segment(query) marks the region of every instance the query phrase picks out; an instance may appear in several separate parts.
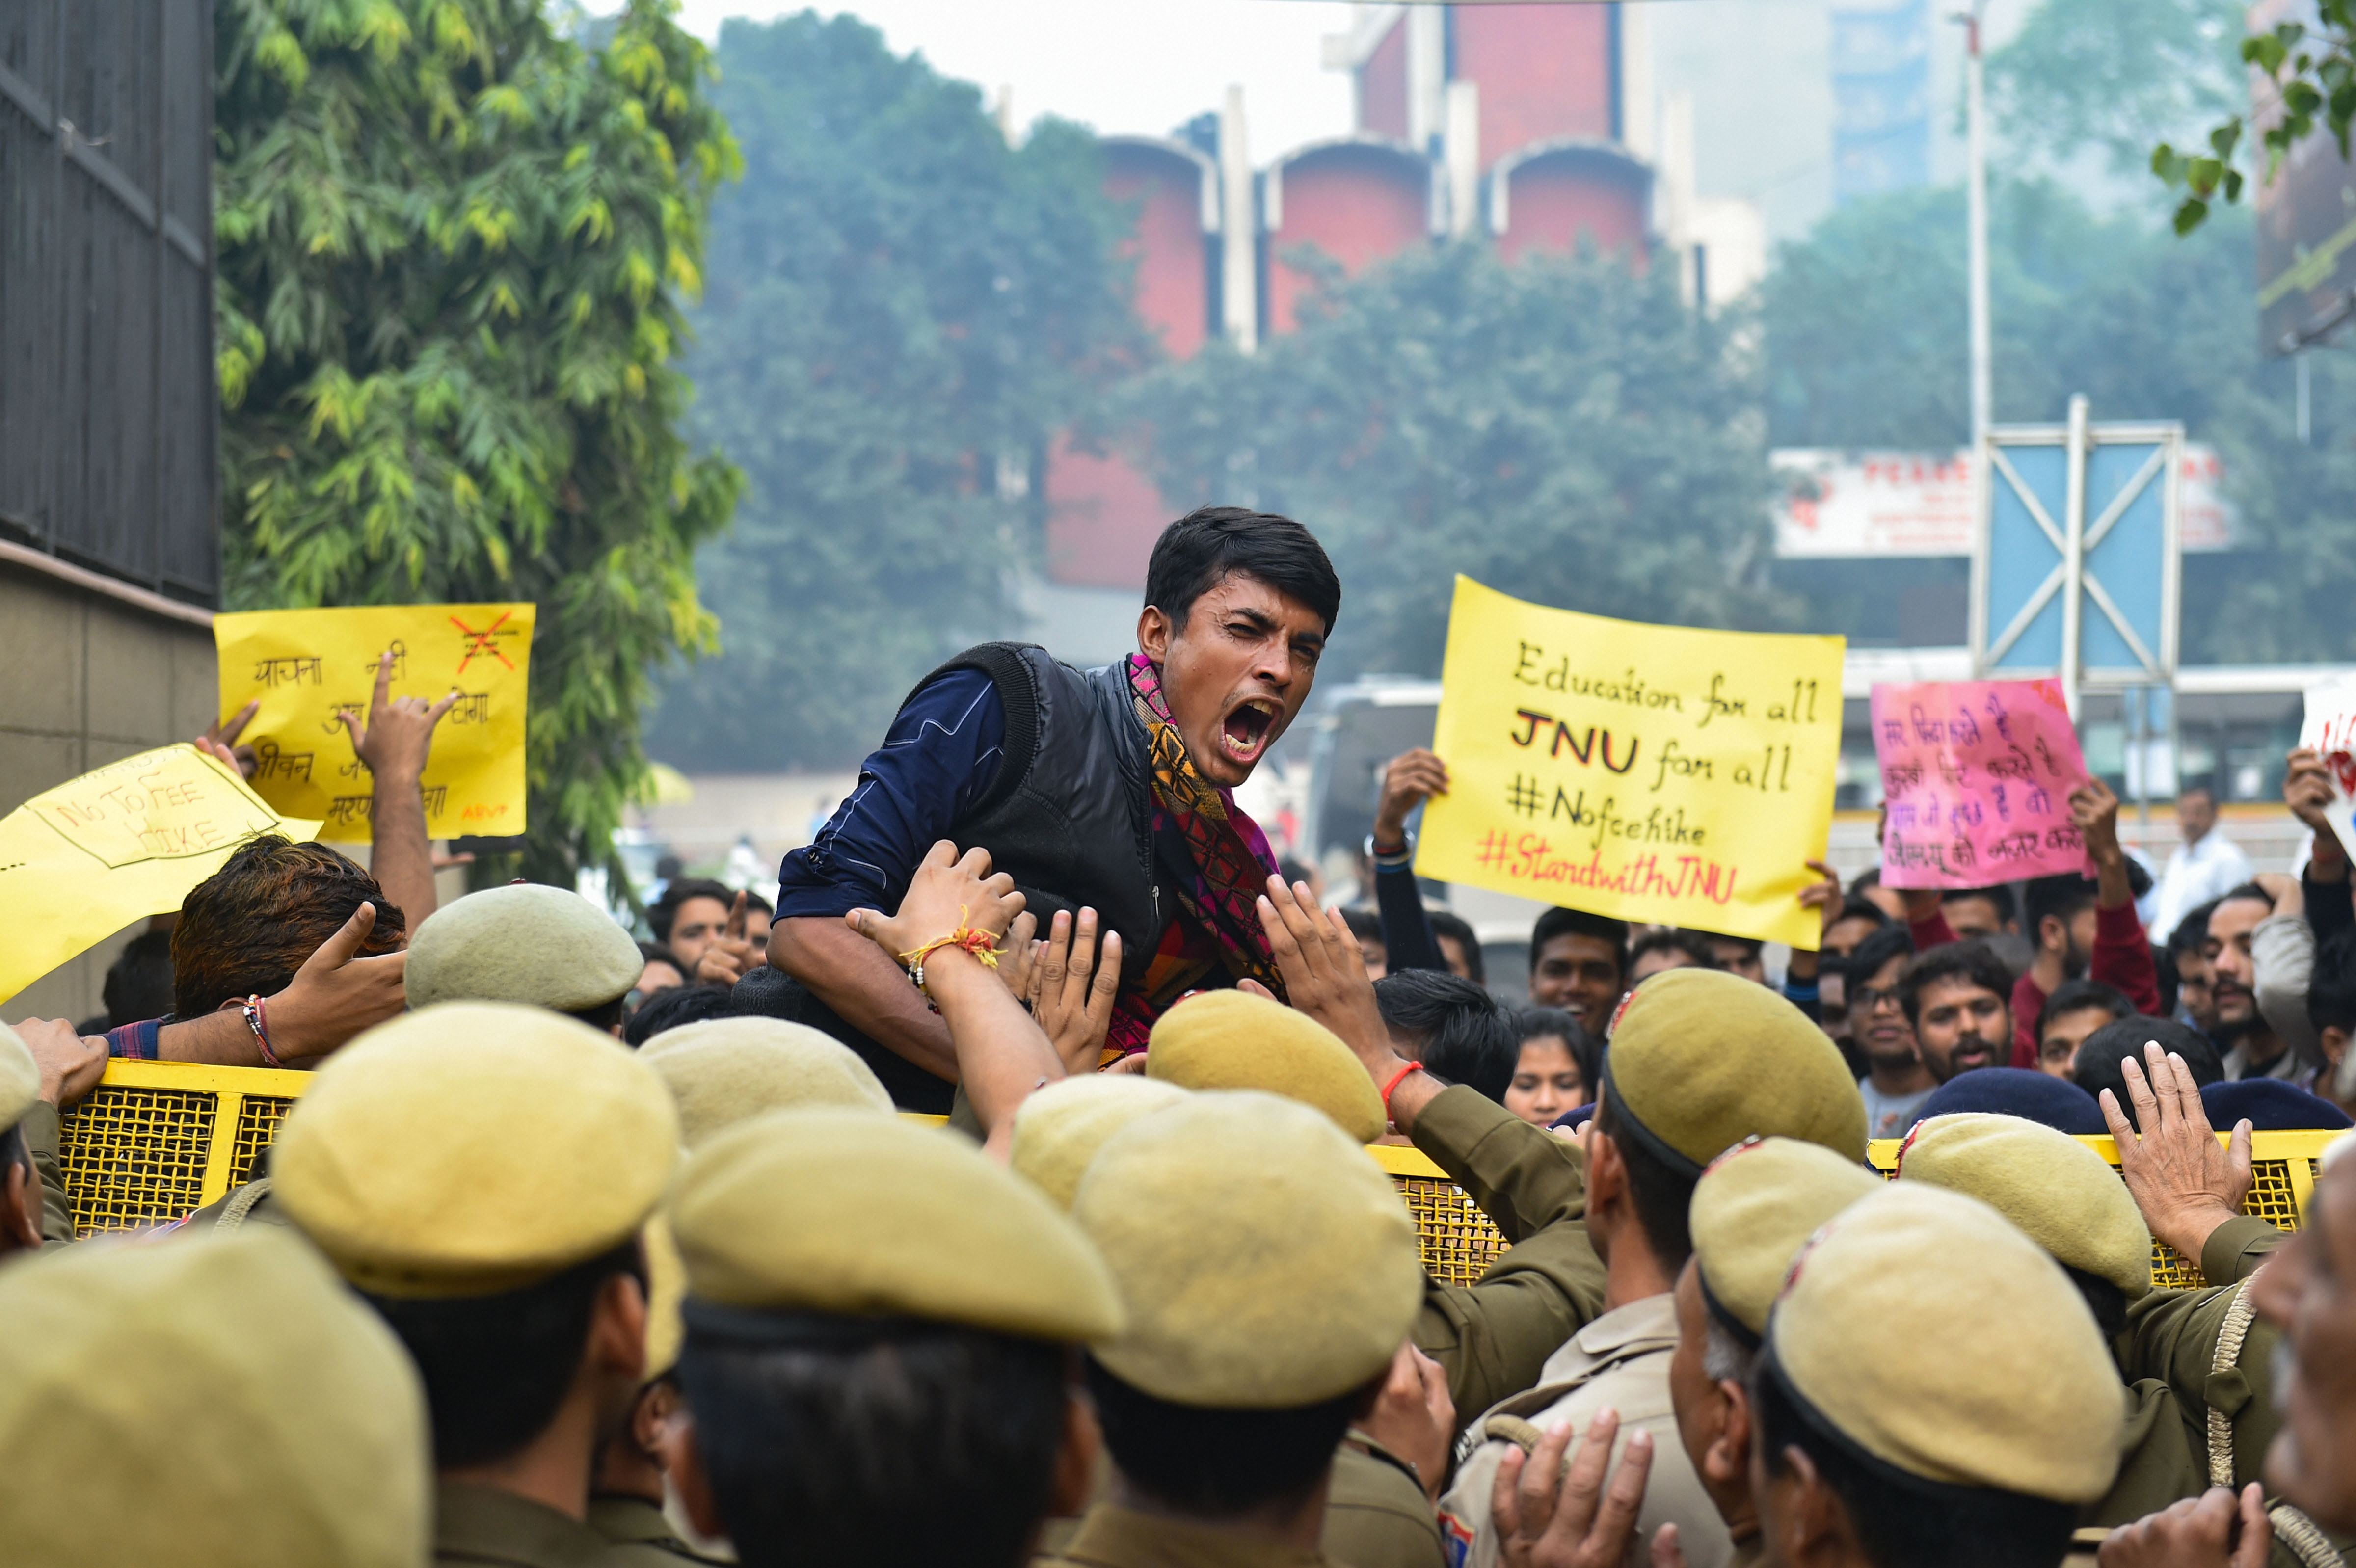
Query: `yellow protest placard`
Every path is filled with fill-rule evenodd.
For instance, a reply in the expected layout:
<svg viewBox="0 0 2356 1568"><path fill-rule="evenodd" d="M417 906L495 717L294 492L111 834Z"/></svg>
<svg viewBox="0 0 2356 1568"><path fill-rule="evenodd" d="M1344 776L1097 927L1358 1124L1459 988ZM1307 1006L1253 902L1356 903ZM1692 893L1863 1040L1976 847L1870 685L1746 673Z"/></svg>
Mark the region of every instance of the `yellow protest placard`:
<svg viewBox="0 0 2356 1568"><path fill-rule="evenodd" d="M459 694L435 730L423 782L429 837L516 836L527 828L525 736L530 654L536 607L528 603L356 607L228 613L215 617L223 719L258 698L262 707L241 738L258 753L254 789L279 810L323 819L322 839L364 843L370 839L373 778L355 752L342 713L350 711L365 724L381 655L393 655L390 695L436 699Z"/></svg>
<svg viewBox="0 0 2356 1568"><path fill-rule="evenodd" d="M259 835L278 833L299 841L315 837L319 822L282 817L231 771L186 743L147 752L103 767L39 795L0 819L0 904L9 914L0 924L0 1001L14 996L27 985L136 920L178 909L189 890L214 873L239 847Z"/></svg>
<svg viewBox="0 0 2356 1568"><path fill-rule="evenodd" d="M1450 792L1427 805L1416 866L1418 873L1633 921L1662 923L1816 948L1821 923L1795 897L1814 878L1803 862L1824 855L1829 829L1840 733L1844 638L1762 635L1650 625L1562 611L1518 601L1459 575L1455 584L1434 746L1451 772Z"/></svg>

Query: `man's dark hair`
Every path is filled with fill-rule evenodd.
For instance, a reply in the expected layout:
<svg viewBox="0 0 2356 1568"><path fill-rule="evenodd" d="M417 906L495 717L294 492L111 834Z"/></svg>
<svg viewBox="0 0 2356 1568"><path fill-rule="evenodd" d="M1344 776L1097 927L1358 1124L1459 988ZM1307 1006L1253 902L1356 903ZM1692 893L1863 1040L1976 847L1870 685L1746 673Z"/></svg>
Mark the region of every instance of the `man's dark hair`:
<svg viewBox="0 0 2356 1568"><path fill-rule="evenodd" d="M1941 897L1941 904L1976 899L1987 901L1994 910L1999 925L2010 923L2019 918L2019 906L2010 884L2000 883L1982 888L1944 890Z"/></svg>
<svg viewBox="0 0 2356 1568"><path fill-rule="evenodd" d="M683 978L689 977L687 967L664 944L651 941L641 941L637 943L643 962L649 964L659 962L669 965L680 973Z"/></svg>
<svg viewBox="0 0 2356 1568"><path fill-rule="evenodd" d="M1876 973L1896 958L1911 957L1915 953L1911 933L1905 924L1892 922L1885 924L1870 933L1854 948L1841 965L1847 992L1852 997L1857 987L1869 981Z"/></svg>
<svg viewBox="0 0 2356 1568"><path fill-rule="evenodd" d="M1847 885L1847 892L1852 896L1863 896L1864 890L1881 886L1881 870L1879 864L1875 864L1859 872Z"/></svg>
<svg viewBox="0 0 2356 1568"><path fill-rule="evenodd" d="M1265 1505L1303 1498L1324 1477L1344 1433L1370 1406L1385 1381L1382 1377L1333 1399L1304 1406L1267 1410L1198 1407L1159 1399L1124 1381L1091 1358L1086 1362L1086 1378L1108 1449L1125 1478L1152 1500L1180 1515L1223 1520Z"/></svg>
<svg viewBox="0 0 2356 1568"><path fill-rule="evenodd" d="M1629 965L1629 926L1624 921L1558 906L1539 914L1534 925L1530 941L1529 960L1533 974L1547 944L1564 936L1580 936L1599 940L1611 946L1623 982Z"/></svg>
<svg viewBox="0 0 2356 1568"><path fill-rule="evenodd" d="M1383 936L1380 916L1376 911L1361 906L1348 906L1342 911L1343 920L1354 937L1361 941L1382 942Z"/></svg>
<svg viewBox="0 0 2356 1568"><path fill-rule="evenodd" d="M1512 1083L1520 1048L1511 1014L1482 987L1443 970L1407 969L1395 972L1374 985L1375 997L1386 1027L1434 1076L1472 1087L1487 1098L1500 1102Z"/></svg>
<svg viewBox="0 0 2356 1568"><path fill-rule="evenodd" d="M2199 951L2206 939L2209 920L2222 899L2212 899L2187 912L2167 938L2167 948L2171 955Z"/></svg>
<svg viewBox="0 0 2356 1568"><path fill-rule="evenodd" d="M2113 1020L2135 1016L2134 1005L2122 990L2104 982L2083 977L2064 982L2054 990L2045 1002L2040 1018L2040 1037L2042 1022L2073 1012L2099 1008L2106 1011Z"/></svg>
<svg viewBox="0 0 2356 1568"><path fill-rule="evenodd" d="M2038 942L2045 917L2059 917L2066 925L2081 910L2098 904L2099 886L2097 880L2073 872L2030 879L2027 883L2024 914L2024 933L2033 944ZM2148 891L2151 885L2150 874L2137 862L2131 859L2126 861L2126 874L2132 897L2139 899Z"/></svg>
<svg viewBox="0 0 2356 1568"><path fill-rule="evenodd" d="M1436 939L1451 939L1457 942L1464 954L1471 981L1485 986L1485 969L1482 948L1476 933L1471 923L1461 916L1446 910L1427 910L1427 916Z"/></svg>
<svg viewBox="0 0 2356 1568"><path fill-rule="evenodd" d="M1737 945L1750 957L1756 958L1762 955L1766 944L1762 939L1753 938L1685 927L1681 933L1708 944L1714 956L1717 951L1717 944L1730 943Z"/></svg>
<svg viewBox="0 0 2356 1568"><path fill-rule="evenodd" d="M764 964L747 971L730 991L730 1010L734 1015L767 1017L796 1023L803 1022L803 1009L809 994L803 983L786 972Z"/></svg>
<svg viewBox="0 0 2356 1568"><path fill-rule="evenodd" d="M2218 798L2215 789L2208 784L2197 782L2187 782L2179 789L2178 798L2179 802L2192 795L2197 795L2206 797L2213 807Z"/></svg>
<svg viewBox="0 0 2356 1568"><path fill-rule="evenodd" d="M1233 507L1204 507L1170 524L1157 540L1149 561L1144 603L1160 609L1176 629L1185 624L1194 601L1233 573L1249 576L1303 603L1320 616L1329 635L1338 617L1342 588L1326 552L1305 527L1289 517Z"/></svg>
<svg viewBox="0 0 2356 1568"><path fill-rule="evenodd" d="M1304 862L1291 856L1285 856L1279 859L1279 875L1289 887L1309 882L1312 879L1312 869Z"/></svg>
<svg viewBox="0 0 2356 1568"><path fill-rule="evenodd" d="M732 908L737 891L716 880L705 879L681 879L672 880L657 901L648 908L648 919L655 940L667 945L680 909L690 900L703 898L717 900L724 909Z"/></svg>
<svg viewBox="0 0 2356 1568"><path fill-rule="evenodd" d="M434 1461L438 1469L477 1466L512 1456L539 1436L554 1419L580 1369L598 1295L612 1277L627 1273L645 1285L645 1266L636 1239L523 1288L487 1296L439 1297L366 1296L404 1345L421 1375L429 1407Z"/></svg>
<svg viewBox="0 0 2356 1568"><path fill-rule="evenodd" d="M1899 986L1901 1001L1910 1024L1919 1024L1921 994L1935 981L1959 979L1989 990L2002 1002L2009 1004L2013 985L2011 974L1986 939L1975 939L1941 944L1916 957L1901 976Z"/></svg>
<svg viewBox="0 0 2356 1568"><path fill-rule="evenodd" d="M624 1025L628 1016L628 992L589 1008L568 1011L566 1015L602 1033L612 1033L617 1025Z"/></svg>
<svg viewBox="0 0 2356 1568"><path fill-rule="evenodd" d="M1876 1568L2018 1568L2023 1564L2058 1564L2067 1553L2078 1510L2070 1503L1987 1488L1940 1483L1912 1477L1867 1454L1814 1413L1803 1409L1771 1355L1761 1357L1754 1371L1751 1393L1766 1467L1771 1475L1784 1476L1792 1470L1786 1449L1796 1447L1806 1454L1847 1511L1865 1557Z"/></svg>
<svg viewBox="0 0 2356 1568"><path fill-rule="evenodd" d="M187 896L169 942L173 973L173 1013L186 1020L217 1010L225 1000L282 991L305 962L350 919L363 901L376 906L375 923L359 954L373 956L399 950L407 929L404 915L367 871L326 846L268 835L250 840Z"/></svg>
<svg viewBox="0 0 2356 1568"><path fill-rule="evenodd" d="M740 1561L750 1568L864 1561L1018 1568L1050 1503L1056 1461L1065 1437L1069 1353L1059 1346L960 1327L912 1323L850 1342L769 1343L739 1338L697 1324L691 1307L678 1370L712 1498Z"/></svg>
<svg viewBox="0 0 2356 1568"><path fill-rule="evenodd" d="M1845 895L1839 913L1835 918L1835 923L1852 919L1865 919L1877 930L1888 927L1893 923L1885 910L1859 892L1850 892Z"/></svg>
<svg viewBox="0 0 2356 1568"><path fill-rule="evenodd" d="M133 938L107 970L102 990L110 1029L161 1017L175 1010L174 978L171 952L172 933L148 930Z"/></svg>
<svg viewBox="0 0 2356 1568"><path fill-rule="evenodd" d="M1517 1045L1543 1036L1561 1039L1581 1075L1590 1104L1601 1084L1602 1048L1570 1012L1560 1008L1531 1007L1520 1009L1514 1015Z"/></svg>
<svg viewBox="0 0 2356 1568"><path fill-rule="evenodd" d="M732 987L691 982L686 985L663 991L646 1000L626 1024L624 1040L631 1047L640 1046L659 1033L691 1023L734 1015Z"/></svg>
<svg viewBox="0 0 2356 1568"><path fill-rule="evenodd" d="M2264 902L2270 910L2274 908L2276 901L2273 894L2258 883L2252 881L2238 885L2222 895L2216 902L2252 901Z"/></svg>
<svg viewBox="0 0 2356 1568"><path fill-rule="evenodd" d="M1634 941L1627 952L1623 975L1648 955L1668 952L1680 953L1693 959L1696 966L1714 970L1721 967L1715 951L1706 937L1698 933L1678 929L1658 929L1647 933Z"/></svg>
<svg viewBox="0 0 2356 1568"><path fill-rule="evenodd" d="M2356 1035L2356 930L2343 929L2320 943L2313 962L2307 1000L2308 1018L2318 1031L2329 1027Z"/></svg>
<svg viewBox="0 0 2356 1568"><path fill-rule="evenodd" d="M1687 1215L1697 1176L1688 1176L1670 1167L1640 1138L1631 1133L1613 1096L1601 1096L1594 1119L1597 1131L1611 1138L1627 1173L1631 1199L1647 1243L1663 1269L1673 1278L1693 1253Z"/></svg>
<svg viewBox="0 0 2356 1568"><path fill-rule="evenodd" d="M2147 1041L2158 1041L2165 1051L2182 1057L2198 1087L2223 1080L2222 1061L2214 1042L2198 1029L2174 1019L2129 1015L2099 1028L2082 1043L2074 1060L2072 1077L2077 1084L2097 1099L2104 1089L2110 1089L2123 1113L2135 1121L2135 1109L2125 1082L2121 1062L2132 1056L2140 1070L2148 1071L2143 1050Z"/></svg>

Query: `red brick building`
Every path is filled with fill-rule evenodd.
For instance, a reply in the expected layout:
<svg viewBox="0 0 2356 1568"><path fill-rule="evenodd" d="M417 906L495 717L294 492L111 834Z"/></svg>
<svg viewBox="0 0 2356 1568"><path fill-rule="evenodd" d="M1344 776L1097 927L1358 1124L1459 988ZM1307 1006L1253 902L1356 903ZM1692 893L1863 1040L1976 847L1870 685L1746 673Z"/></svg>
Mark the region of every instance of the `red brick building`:
<svg viewBox="0 0 2356 1568"><path fill-rule="evenodd" d="M1293 330L1317 277L1300 264L1310 246L1349 275L1442 236L1488 236L1507 257L1593 245L1642 265L1654 244L1651 93L1626 7L1603 5L1394 5L1366 7L1351 35L1327 39L1326 65L1351 73L1356 106L1353 135L1288 151L1255 167L1248 156L1240 100L1231 94L1210 155L1186 143L1123 137L1104 144L1108 189L1136 207L1137 308L1172 356L1188 358L1216 334L1249 352L1261 336ZM1080 452L1059 441L1044 473L1051 585L1134 595L1170 507L1149 480L1121 457Z"/></svg>

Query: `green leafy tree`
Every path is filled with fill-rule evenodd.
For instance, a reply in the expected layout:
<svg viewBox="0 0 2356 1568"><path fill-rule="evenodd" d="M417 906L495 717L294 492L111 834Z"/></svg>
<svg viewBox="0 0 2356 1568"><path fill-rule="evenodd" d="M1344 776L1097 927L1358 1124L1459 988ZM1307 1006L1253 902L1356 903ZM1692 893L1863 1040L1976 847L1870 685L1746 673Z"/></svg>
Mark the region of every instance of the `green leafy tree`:
<svg viewBox="0 0 2356 1568"><path fill-rule="evenodd" d="M2044 0L2009 40L1988 58L1989 91L1994 119L2008 145L2066 165L2086 149L2097 150L2116 174L2142 171L2156 131L2194 135L2246 103L2247 86L2236 48L2243 27L2244 0Z"/></svg>
<svg viewBox="0 0 2356 1568"><path fill-rule="evenodd" d="M1248 498L1310 523L1333 555L1347 591L1329 669L1437 673L1455 571L1544 603L1639 620L1719 626L1775 625L1783 606L1764 586L1770 488L1757 383L1736 322L1719 323L1683 307L1665 267L1640 278L1615 258L1529 259L1509 266L1483 243L1419 250L1324 292L1323 308L1248 358L1219 346L1144 379L1122 410L1130 428L1150 428L1161 485L1174 507Z"/></svg>
<svg viewBox="0 0 2356 1568"><path fill-rule="evenodd" d="M2256 104L2257 144L2263 157L2262 179L2272 181L2293 147L2319 131L2329 131L2343 161L2351 156L2351 126L2356 126L2356 0L2311 0L2312 25L2297 19L2276 19L2240 40L2239 58L2265 80ZM2249 120L2235 112L2213 126L2205 136L2206 151L2182 152L2165 141L2153 149L2149 162L2154 174L2188 192L2176 211L2175 228L2185 234L2202 224L2220 193L2228 203L2238 202L2244 187L2244 175L2237 165ZM2254 18L2278 17L2290 7L2279 4L2251 7Z"/></svg>
<svg viewBox="0 0 2356 1568"><path fill-rule="evenodd" d="M846 763L873 745L901 696L928 669L961 646L1008 629L1007 580L1040 550L1027 481L1046 435L1084 407L1107 373L1141 352L1117 251L1128 217L1104 196L1092 138L1076 127L1047 122L1011 148L972 86L939 76L919 57L894 57L873 27L809 13L765 25L732 19L721 31L718 101L744 148L744 182L714 208L709 280L691 368L700 391L691 426L743 463L750 484L732 534L701 559L703 596L722 614L724 657L688 670L668 688L653 736L661 755L681 764L751 769Z"/></svg>
<svg viewBox="0 0 2356 1568"><path fill-rule="evenodd" d="M523 874L563 881L583 863L612 864L611 834L647 769L637 733L650 665L712 635L691 574L693 547L725 526L739 482L725 462L691 453L679 428L690 389L675 365L685 334L677 297L698 287L707 208L738 155L707 90L707 53L658 0L632 0L589 41L559 29L539 0L226 0L217 11L216 187L227 599L240 608L513 599L539 604L528 744L530 834L520 845Z"/></svg>

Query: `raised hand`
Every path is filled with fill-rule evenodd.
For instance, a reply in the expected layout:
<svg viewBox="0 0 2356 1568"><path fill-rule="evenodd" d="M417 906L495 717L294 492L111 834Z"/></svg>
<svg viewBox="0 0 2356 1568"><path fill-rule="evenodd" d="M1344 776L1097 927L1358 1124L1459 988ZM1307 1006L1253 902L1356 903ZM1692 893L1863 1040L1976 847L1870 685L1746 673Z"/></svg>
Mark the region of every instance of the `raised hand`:
<svg viewBox="0 0 2356 1568"><path fill-rule="evenodd" d="M844 917L852 929L872 939L895 959L961 929L986 933L994 940L1004 936L1025 904L1023 895L1014 890L1012 875L991 872L989 852L977 847L960 855L952 842L937 841L919 863L898 909L889 917L873 909L852 910Z"/></svg>
<svg viewBox="0 0 2356 1568"><path fill-rule="evenodd" d="M1445 763L1431 751L1419 747L1393 759L1386 767L1374 820L1373 837L1378 847L1396 847L1404 842L1406 820L1414 809L1432 795L1447 794L1450 779Z"/></svg>
<svg viewBox="0 0 2356 1568"><path fill-rule="evenodd" d="M239 739L259 710L261 699L257 698L251 700L234 715L225 720L219 720L193 742L198 748L250 780L259 767L254 747L238 744Z"/></svg>
<svg viewBox="0 0 2356 1568"><path fill-rule="evenodd" d="M284 989L265 1001L273 1051L285 1062L327 1054L366 1029L401 1014L406 1006L403 987L405 951L369 957L356 956L372 931L377 915L374 904L363 901L349 920L305 961Z"/></svg>
<svg viewBox="0 0 2356 1568"><path fill-rule="evenodd" d="M390 693L393 656L389 651L380 656L365 730L349 709L337 710L359 761L370 770L381 790L388 779L406 785L418 784L429 756L434 730L461 694L455 690L432 704L420 698L393 698Z"/></svg>
<svg viewBox="0 0 2356 1568"><path fill-rule="evenodd" d="M697 983L733 986L748 971L766 960L747 936L747 892L737 891L722 933L700 956L694 978Z"/></svg>
<svg viewBox="0 0 2356 1568"><path fill-rule="evenodd" d="M1256 907L1291 1006L1330 1029L1380 1077L1387 1064L1398 1061L1374 997L1358 944L1338 912L1321 912L1306 884L1289 888L1280 877L1271 877Z"/></svg>
<svg viewBox="0 0 2356 1568"><path fill-rule="evenodd" d="M2098 1568L2262 1568L2269 1562L2272 1538L2261 1486L2254 1481L2238 1494L2224 1487L2214 1487L2197 1498L2184 1499L2134 1523L2114 1530L2100 1545L2097 1555Z"/></svg>
<svg viewBox="0 0 2356 1568"><path fill-rule="evenodd" d="M1375 1406L1358 1426L1385 1448L1411 1465L1429 1499L1436 1501L1445 1478L1455 1413L1444 1369L1409 1342L1402 1343Z"/></svg>
<svg viewBox="0 0 2356 1568"><path fill-rule="evenodd" d="M1620 1422L1616 1413L1607 1408L1597 1413L1568 1467L1562 1458L1575 1431L1569 1422L1547 1434L1526 1461L1517 1448L1505 1454L1493 1488L1492 1515L1504 1562L1511 1568L1613 1568L1624 1562L1633 1540L1653 1457L1653 1437L1642 1430L1631 1435L1620 1468L1606 1487L1606 1471Z"/></svg>
<svg viewBox="0 0 2356 1568"><path fill-rule="evenodd" d="M1070 1075L1096 1069L1109 1029L1121 975L1121 943L1118 932L1105 932L1099 952L1098 912L1084 906L1076 919L1068 911L1055 913L1045 940L1034 944L1027 962L1022 995Z"/></svg>
<svg viewBox="0 0 2356 1568"><path fill-rule="evenodd" d="M2136 1118L2131 1125L2111 1089L2100 1093L2101 1108L2117 1146L2122 1176L2154 1235L2196 1264L2211 1232L2238 1211L2253 1183L2250 1121L2237 1122L2226 1148L2220 1148L2190 1070L2179 1056L2164 1052L2156 1041L2144 1046L2148 1073L2129 1055L2120 1064Z"/></svg>

